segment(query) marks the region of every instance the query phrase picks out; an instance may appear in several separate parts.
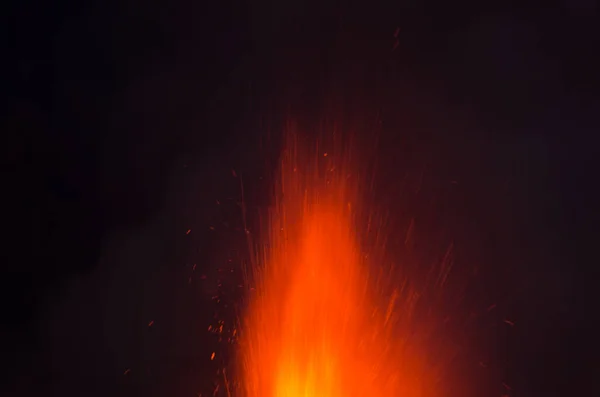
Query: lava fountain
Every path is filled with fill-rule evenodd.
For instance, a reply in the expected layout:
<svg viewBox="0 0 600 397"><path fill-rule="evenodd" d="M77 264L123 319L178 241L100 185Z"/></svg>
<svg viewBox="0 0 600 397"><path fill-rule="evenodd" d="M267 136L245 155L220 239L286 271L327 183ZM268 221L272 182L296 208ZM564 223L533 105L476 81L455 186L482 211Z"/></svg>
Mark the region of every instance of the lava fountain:
<svg viewBox="0 0 600 397"><path fill-rule="evenodd" d="M378 253L386 247L379 231L374 231L366 209L361 207L361 187L357 164L353 164L353 154L349 146L331 145L339 151L325 153L322 147L301 144L299 135L290 132L281 157L279 174L275 188L275 198L263 231L265 237L249 276L249 301L241 320L239 363L240 395L248 397L340 397L395 396L416 397L429 396L429 386L433 379L413 337L415 327L409 326L418 298L407 282L394 286L392 267L377 262ZM364 248L369 235L377 247L366 254Z"/></svg>

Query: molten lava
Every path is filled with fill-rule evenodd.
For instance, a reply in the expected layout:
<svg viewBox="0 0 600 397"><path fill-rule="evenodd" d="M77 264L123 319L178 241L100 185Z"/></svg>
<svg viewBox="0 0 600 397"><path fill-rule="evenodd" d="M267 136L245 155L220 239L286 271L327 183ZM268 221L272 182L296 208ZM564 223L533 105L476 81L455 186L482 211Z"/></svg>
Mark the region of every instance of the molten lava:
<svg viewBox="0 0 600 397"><path fill-rule="evenodd" d="M396 396L417 397L426 396L425 362L408 340L412 338L412 328L402 325L409 322L418 297L406 286L386 289L392 276L382 265L367 258L361 247L369 226L358 227L363 211L359 211L361 190L349 150L339 153L302 150L297 137L292 135L282 155L279 181L275 190L275 202L269 215L267 238L250 276L253 286L248 307L242 318L240 342L241 394L247 397L343 397Z"/></svg>

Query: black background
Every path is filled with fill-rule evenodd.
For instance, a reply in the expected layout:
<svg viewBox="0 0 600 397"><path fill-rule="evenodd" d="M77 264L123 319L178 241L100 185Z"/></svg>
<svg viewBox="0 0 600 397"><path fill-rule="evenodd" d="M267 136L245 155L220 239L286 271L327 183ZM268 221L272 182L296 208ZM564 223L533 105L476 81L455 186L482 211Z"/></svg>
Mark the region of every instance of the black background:
<svg viewBox="0 0 600 397"><path fill-rule="evenodd" d="M558 396L598 393L597 342L594 239L596 164L599 101L597 7L593 1L564 1L537 7L525 3L351 2L127 2L17 2L6 5L3 104L4 215L1 351L8 395L193 395L211 389L218 363L207 359L218 343L205 330L212 321L220 268L243 257L244 239L239 232L240 175L244 177L247 205L254 209L268 205L268 176L277 156L277 132L288 114L310 127L325 116L340 119L365 135L376 128L380 137L377 201L398 219L414 217L421 226L420 249L425 258L440 256L449 240L454 241L458 263L478 273L468 306L483 313L494 302L498 306L470 332L471 343L455 378L471 384L448 394ZM402 189L420 185L419 194L408 200ZM516 326L505 327L508 317Z"/></svg>

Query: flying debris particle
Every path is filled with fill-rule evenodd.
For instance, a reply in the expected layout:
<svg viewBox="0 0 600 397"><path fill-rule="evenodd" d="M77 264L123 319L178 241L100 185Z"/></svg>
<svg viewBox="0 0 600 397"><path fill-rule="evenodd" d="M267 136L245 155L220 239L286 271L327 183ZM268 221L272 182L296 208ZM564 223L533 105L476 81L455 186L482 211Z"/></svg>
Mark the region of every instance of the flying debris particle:
<svg viewBox="0 0 600 397"><path fill-rule="evenodd" d="M512 388L504 382L502 382L503 387L507 390L510 391L512 391Z"/></svg>
<svg viewBox="0 0 600 397"><path fill-rule="evenodd" d="M515 324L515 323L507 319L505 319L504 322L509 325L512 326L516 325Z"/></svg>
<svg viewBox="0 0 600 397"><path fill-rule="evenodd" d="M398 37L399 35L400 29L398 26L395 31L393 36L395 40L392 51L395 51L396 49L399 45L399 41Z"/></svg>
<svg viewBox="0 0 600 397"><path fill-rule="evenodd" d="M215 229L213 226L209 226L210 231L211 230L215 230Z"/></svg>
<svg viewBox="0 0 600 397"><path fill-rule="evenodd" d="M328 153L326 152L322 155L325 157L329 156L328 155Z"/></svg>
<svg viewBox="0 0 600 397"><path fill-rule="evenodd" d="M130 370L129 368L125 370L123 375L127 375L131 372L131 368Z"/></svg>
<svg viewBox="0 0 600 397"><path fill-rule="evenodd" d="M152 322L151 320L148 324L148 327L152 327L154 323L153 319Z"/></svg>
<svg viewBox="0 0 600 397"><path fill-rule="evenodd" d="M229 383L227 379L226 372L225 368L224 370L223 368L223 373L224 383L226 388L227 396L230 397L231 397L231 393L229 387Z"/></svg>
<svg viewBox="0 0 600 397"><path fill-rule="evenodd" d="M491 305L485 310L488 312L489 312L495 308L496 308L496 304L495 303Z"/></svg>
<svg viewBox="0 0 600 397"><path fill-rule="evenodd" d="M186 235L189 235L191 233L191 229L188 229L186 233Z"/></svg>
<svg viewBox="0 0 600 397"><path fill-rule="evenodd" d="M393 51L397 50L396 49L399 45L399 41L398 37L399 35L400 29L398 26L395 31L393 36L395 40L392 50Z"/></svg>
<svg viewBox="0 0 600 397"><path fill-rule="evenodd" d="M235 170L233 169L232 168L232 173L233 177L237 177L237 174Z"/></svg>
<svg viewBox="0 0 600 397"><path fill-rule="evenodd" d="M192 271L195 271L197 266L197 264L193 264Z"/></svg>
<svg viewBox="0 0 600 397"><path fill-rule="evenodd" d="M215 356L215 352L212 352L211 357L210 359L212 360L210 361L214 360Z"/></svg>
<svg viewBox="0 0 600 397"><path fill-rule="evenodd" d="M479 365L480 367L485 368L487 367L487 364L485 362L481 361L480 360Z"/></svg>

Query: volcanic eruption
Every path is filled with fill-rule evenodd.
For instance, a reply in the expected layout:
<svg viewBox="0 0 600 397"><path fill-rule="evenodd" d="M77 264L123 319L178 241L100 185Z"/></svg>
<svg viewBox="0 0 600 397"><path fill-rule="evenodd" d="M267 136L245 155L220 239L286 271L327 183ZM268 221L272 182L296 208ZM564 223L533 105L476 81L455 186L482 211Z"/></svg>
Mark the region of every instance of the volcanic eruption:
<svg viewBox="0 0 600 397"><path fill-rule="evenodd" d="M431 395L436 380L434 372L422 349L426 326L415 325L414 314L421 299L415 288L396 268L382 259L386 244L383 232L378 229L374 213L364 204L365 176L361 174L354 146L333 134L328 145L321 140L313 141L291 129L287 133L274 189L274 199L268 215L264 217L262 236L254 263L248 274L249 289L247 306L241 317L238 362L239 395L248 397L346 397L388 396L423 397ZM365 249L370 241L371 249Z"/></svg>

